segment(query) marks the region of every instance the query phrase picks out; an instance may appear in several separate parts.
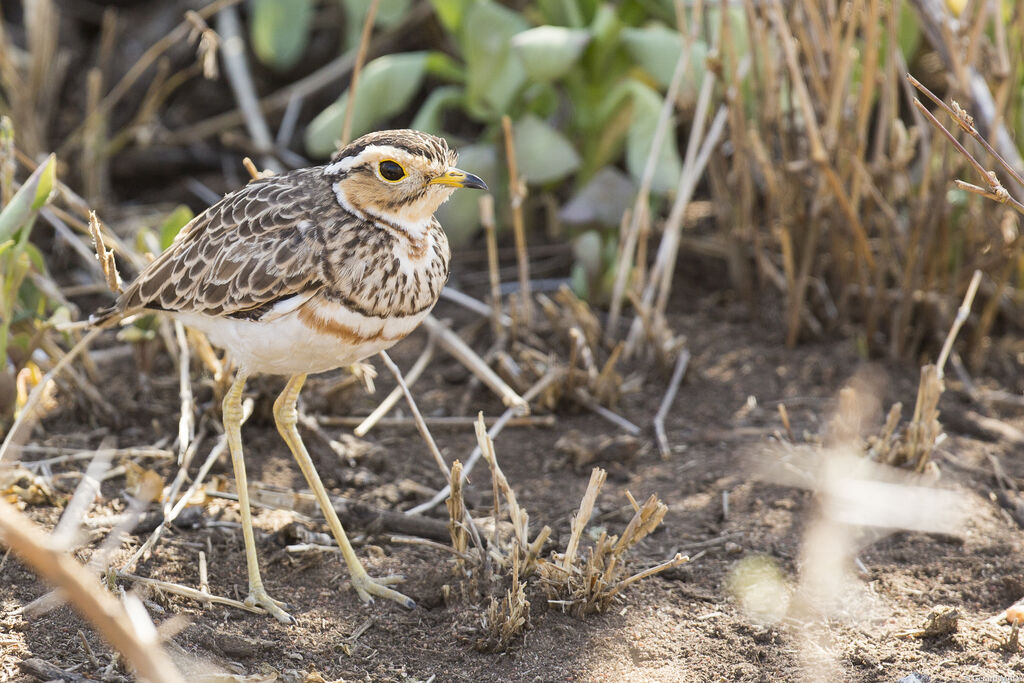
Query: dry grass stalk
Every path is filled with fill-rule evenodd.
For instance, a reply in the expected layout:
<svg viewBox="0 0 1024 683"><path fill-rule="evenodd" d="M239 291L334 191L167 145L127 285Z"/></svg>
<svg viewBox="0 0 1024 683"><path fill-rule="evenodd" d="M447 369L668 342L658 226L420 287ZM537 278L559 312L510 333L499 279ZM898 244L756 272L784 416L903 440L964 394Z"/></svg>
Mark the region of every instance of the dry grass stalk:
<svg viewBox="0 0 1024 683"><path fill-rule="evenodd" d="M512 318L500 312L500 309L496 312L492 306L461 291L454 289L451 285L446 285L442 290L440 296L444 299L475 313L482 316L494 319L502 330L512 324Z"/></svg>
<svg viewBox="0 0 1024 683"><path fill-rule="evenodd" d="M483 456L490 468L492 476L492 487L495 493L495 505L496 509L495 524L498 518L497 512L498 502L497 496L499 491L505 499L516 542L516 549L511 553L515 563L516 575L520 573L519 552L525 557L521 569L523 577L533 573L540 552L551 532L550 526L544 526L531 543L529 539L529 515L518 503L515 492L498 464L492 438L485 429L482 411L478 416L476 427L477 440ZM507 557L499 556L503 564L507 564Z"/></svg>
<svg viewBox="0 0 1024 683"><path fill-rule="evenodd" d="M227 437L222 434L202 465L188 488L175 502L174 498L184 481L188 462L179 468L179 473L167 494L165 502L163 523L157 526L143 544L122 564L121 569L127 571L133 571L139 560L146 556L155 546L165 529L177 518L203 485L206 477L213 465L227 449ZM243 410L240 424L244 424L252 413L253 403L251 399L243 401Z"/></svg>
<svg viewBox="0 0 1024 683"><path fill-rule="evenodd" d="M931 363L922 367L921 376L913 417L907 428L905 438L905 449L900 453L904 462L912 465L916 471L922 472L934 447L938 444L942 429L939 419L938 403L945 388L937 367ZM895 466L903 462L893 462Z"/></svg>
<svg viewBox="0 0 1024 683"><path fill-rule="evenodd" d="M945 202L949 181L966 166L958 160L943 159L941 145L930 145L926 113L913 106L909 122L898 115L913 99L901 76L908 70L895 38L900 19L897 8L877 0L861 0L848 11L831 11L813 3L748 2L743 3L757 78L744 80L734 34L725 21L720 32L718 75L726 89L731 155L710 165L707 175L716 204L718 250L701 254L725 260L734 286L743 293L754 279L745 272L756 266L756 277L777 289L784 298L788 342L833 330L854 320L863 323L872 351L883 348L896 357L911 354L930 341L940 318L923 297L930 292L963 292L974 268L992 273L993 282L985 288L988 330L999 306L1009 311L1006 294L1019 278L1014 267L1022 241L999 226L1006 212L971 200L952 210ZM1005 76L985 67L1006 52L1005 33L977 30L977 20L938 40L961 64L957 71L975 74L957 93L971 98L984 83L978 73L991 74L1002 95L979 118L983 131L1015 116L1005 96ZM658 330L657 307L644 291L634 329ZM669 219L659 253L669 247L675 221ZM778 94L792 92L797 118ZM683 244L699 245L713 240L687 236ZM975 335L969 347L977 349L984 339ZM849 55L864 54L860 67ZM886 42L885 51L866 47ZM693 130L704 119L696 113ZM1006 175L1007 188L1018 181Z"/></svg>
<svg viewBox="0 0 1024 683"><path fill-rule="evenodd" d="M234 599L216 595L176 583L139 576L119 570L111 570L108 584L115 578L127 581L196 601L205 605L212 604L218 604L257 614L266 614L261 607L247 605L243 602Z"/></svg>
<svg viewBox="0 0 1024 683"><path fill-rule="evenodd" d="M104 241L102 227L100 222L94 211L89 211L89 230L92 237L95 250L108 288L115 293L120 293L122 289L122 280L117 269L113 251L107 249Z"/></svg>
<svg viewBox="0 0 1024 683"><path fill-rule="evenodd" d="M676 197L665 224L665 230L641 297L633 303L638 315L631 325L625 350L626 358L632 357L638 352L644 331L653 349L663 348L666 344L664 337L669 336L664 316L673 279L686 209L723 132L727 118L727 109L723 106L719 108L705 136L704 123L710 110L711 97L715 76L714 71L706 70L694 117L694 123L687 145L687 154L680 177Z"/></svg>
<svg viewBox="0 0 1024 683"><path fill-rule="evenodd" d="M360 421L355 427L353 434L357 437L362 438L383 418L387 415L394 406L402 397L402 389L399 385L386 397L370 415ZM431 333L423 350L405 377L406 385L410 387L418 380L432 359L435 346L435 336Z"/></svg>
<svg viewBox="0 0 1024 683"><path fill-rule="evenodd" d="M108 192L109 178L108 157L104 152L107 135L107 121L102 117L93 117L93 123L85 131L82 149L82 166L92 171L83 178L84 187L83 192L93 206L97 206ZM94 67L88 71L86 79L86 111L95 109L101 97L103 82L103 74L101 69Z"/></svg>
<svg viewBox="0 0 1024 683"><path fill-rule="evenodd" d="M688 367L691 355L689 351L684 349L680 352L667 388L653 422L660 453L663 459L669 459L671 453L665 428L664 422L674 401L679 387ZM784 406L780 403L780 413L787 428L790 432Z"/></svg>
<svg viewBox="0 0 1024 683"><path fill-rule="evenodd" d="M367 54L375 18L379 4L379 0L371 0L366 12L363 25L357 54L350 82L348 97L341 135L339 148L346 146L351 139L351 126L354 113L359 77Z"/></svg>
<svg viewBox="0 0 1024 683"><path fill-rule="evenodd" d="M443 416L435 417L425 416L424 421L428 426L454 429L458 428L471 427L475 424L476 418L468 416ZM540 427L551 428L556 426L556 417L551 414L541 416L529 416L513 417L504 424L508 427ZM367 419L359 416L348 416L316 415L315 419L322 426L344 427L353 428L362 424ZM412 418L404 417L383 417L376 421L377 425L384 427L393 428L415 427L415 422ZM485 418L488 426L493 426L500 418Z"/></svg>
<svg viewBox="0 0 1024 683"><path fill-rule="evenodd" d="M958 179L954 181L960 188L1010 206L1020 213L1024 213L1024 205L1010 194L1000 182L995 171L986 169L926 107L916 97L913 104L928 120L931 124L943 133L956 149L971 165L989 186L987 190ZM913 86L919 90L952 117L956 124L984 148L1011 176L1018 186L1024 185L1024 180L1016 169L1001 156L979 132L975 126L973 117L954 100L950 107L916 79L909 75L907 77Z"/></svg>
<svg viewBox="0 0 1024 683"><path fill-rule="evenodd" d="M502 297L501 298L499 263L495 221L493 196L488 193L480 197L479 204L480 222L485 231L490 289L490 304L492 311L492 331L497 338L504 334L505 327L501 323Z"/></svg>
<svg viewBox="0 0 1024 683"><path fill-rule="evenodd" d="M501 601L492 596L489 605L481 620L481 626L484 633L475 643L475 647L478 651L490 653L505 652L530 626L530 602L526 599L525 583L520 580L518 548L513 548L512 586Z"/></svg>
<svg viewBox="0 0 1024 683"><path fill-rule="evenodd" d="M436 339L438 344L457 359L486 385L499 396L505 406L516 409L521 414L529 414L529 404L495 373L490 368L458 335L429 314L423 321L423 325Z"/></svg>
<svg viewBox="0 0 1024 683"><path fill-rule="evenodd" d="M518 305L518 315L514 316L521 323L525 323L528 329L531 325L533 316L529 269L529 257L527 253L523 212L523 203L527 193L525 181L519 175L511 120L506 114L502 119L506 157L509 176L509 188L520 290L517 295Z"/></svg>
<svg viewBox="0 0 1024 683"><path fill-rule="evenodd" d="M580 616L588 613L604 611L624 588L638 581L686 562L688 558L678 554L670 560L626 577L623 562L629 550L661 524L668 508L653 494L639 507L630 495L635 514L620 536L610 536L603 530L585 559L579 551L579 544L593 511L594 504L606 477L604 470L595 467L577 514L573 519L570 539L565 552L556 562L539 562L540 580L548 595L549 602Z"/></svg>
<svg viewBox="0 0 1024 683"><path fill-rule="evenodd" d="M938 404L944 390L944 367L960 329L969 316L972 304L981 281L981 271L975 271L966 293L948 332L936 363L923 366L913 416L901 438L897 437L897 428L903 406L899 402L892 406L879 436L869 438L866 445L866 452L877 461L896 466L909 466L919 473L924 472L930 460L931 453L944 437L939 419ZM841 408L840 414L858 414L857 410L845 410ZM855 439L856 433L850 433L847 440Z"/></svg>
<svg viewBox="0 0 1024 683"><path fill-rule="evenodd" d="M60 147L58 156L62 158L72 156L68 153L81 143L81 138L93 123L95 117L108 117L114 107L129 91L148 70L165 52L186 40L195 27L195 19L186 16L180 24L149 48L131 67L120 80L86 118L67 138ZM238 4L242 0L215 0L193 13L205 21L225 8Z"/></svg>
<svg viewBox="0 0 1024 683"><path fill-rule="evenodd" d="M465 555L468 547L469 536L462 521L467 514L462 493L462 461L456 460L452 466L449 480L450 494L446 501L446 505L449 516L448 526L453 548L460 557L457 562L457 570L465 574L464 561L460 558Z"/></svg>
<svg viewBox="0 0 1024 683"><path fill-rule="evenodd" d="M607 477L607 472L601 468L594 468L577 513L572 520L570 538L559 566L568 575L575 562L580 540L593 512L594 503Z"/></svg>
<svg viewBox="0 0 1024 683"><path fill-rule="evenodd" d="M304 99L336 83L352 70L355 59L355 51L348 51L327 63L312 73L279 89L259 100L261 111L268 113L284 109L292 102ZM179 128L168 135L165 142L170 145L192 144L199 140L214 136L244 123L244 117L237 108ZM378 53L385 44L392 43L400 36L406 36L411 28L421 26L423 21L430 16L433 10L431 5L418 3L405 13L402 20L376 36L371 41L368 53Z"/></svg>
<svg viewBox="0 0 1024 683"><path fill-rule="evenodd" d="M381 351L379 355L385 364L392 373L400 386L415 420L418 430L426 443L437 465L446 478L450 481L451 477L451 472L445 462L421 414L415 401L404 380L401 372L385 351ZM484 551L482 541L471 516L464 510L462 521L472 537L476 546L480 549L482 555Z"/></svg>
<svg viewBox="0 0 1024 683"><path fill-rule="evenodd" d="M635 199L629 224L619 237L618 261L610 304L607 330L610 335L615 335L618 327L624 293L627 286L627 279L634 262L639 267L642 262L638 259L637 244L642 232L649 232L650 215L646 209L649 203L651 187L664 140L677 100L678 92L687 69L692 51L688 49L682 49L676 64L673 75L663 101L641 178L640 186ZM692 31L697 31L698 23L695 21L691 27ZM691 34L691 41L695 36Z"/></svg>
<svg viewBox="0 0 1024 683"><path fill-rule="evenodd" d="M394 376L406 400L416 422L418 430L426 443L435 463L446 478L450 478L450 471L431 434L405 381L401 372L385 351L380 351L379 356Z"/></svg>
<svg viewBox="0 0 1024 683"><path fill-rule="evenodd" d="M144 608L128 610L103 588L92 574L78 563L68 554L54 547L44 532L4 501L0 501L0 534L17 555L49 582L63 590L63 594L116 650L122 653L141 678L155 682L179 683L184 681L177 669L158 644L156 629L148 619Z"/></svg>
<svg viewBox="0 0 1024 683"><path fill-rule="evenodd" d="M556 383L564 374L558 369L553 369L540 378L540 379L524 393L523 398L528 404ZM489 439L495 438L514 418L518 416L519 410L517 406L508 408L494 423L486 433ZM440 504L451 491L447 485L426 502L409 509L406 514L412 515L419 514ZM478 443L467 459L463 471L463 479L467 478L483 453L481 445Z"/></svg>
<svg viewBox="0 0 1024 683"><path fill-rule="evenodd" d="M208 25L204 18L197 12L189 10L184 15L185 19L192 27L187 39L190 44L197 44L196 51L202 66L203 77L209 80L218 79L219 73L217 58L217 51L220 46L220 37Z"/></svg>

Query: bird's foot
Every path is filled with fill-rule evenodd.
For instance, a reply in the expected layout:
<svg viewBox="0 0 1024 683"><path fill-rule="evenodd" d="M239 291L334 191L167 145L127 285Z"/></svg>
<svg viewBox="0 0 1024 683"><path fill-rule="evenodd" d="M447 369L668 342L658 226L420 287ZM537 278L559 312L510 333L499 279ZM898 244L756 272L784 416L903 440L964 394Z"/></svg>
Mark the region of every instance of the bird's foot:
<svg viewBox="0 0 1024 683"><path fill-rule="evenodd" d="M251 590L244 602L247 607L259 607L263 609L283 624L292 625L297 625L296 619L289 614L282 608L286 606L286 603L271 598L263 588L259 587Z"/></svg>
<svg viewBox="0 0 1024 683"><path fill-rule="evenodd" d="M384 598L395 602L407 608L411 609L415 607L415 601L399 592L388 587L390 585L394 585L402 581L403 577L396 574L375 579L365 573L352 576L352 584L360 598L365 603L372 602L374 596Z"/></svg>

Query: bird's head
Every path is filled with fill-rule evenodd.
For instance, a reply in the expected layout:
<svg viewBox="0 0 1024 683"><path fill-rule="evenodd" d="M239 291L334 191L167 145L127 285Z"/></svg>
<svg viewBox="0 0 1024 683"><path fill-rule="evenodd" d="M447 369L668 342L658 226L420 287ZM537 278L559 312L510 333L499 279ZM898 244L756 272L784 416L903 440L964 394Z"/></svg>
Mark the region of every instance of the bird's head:
<svg viewBox="0 0 1024 683"><path fill-rule="evenodd" d="M479 177L456 168L457 154L443 139L414 130L388 130L364 135L340 150L324 168L324 175L329 179L339 202L344 208L365 218L382 220L417 237L426 229L435 211L458 188L488 189Z"/></svg>

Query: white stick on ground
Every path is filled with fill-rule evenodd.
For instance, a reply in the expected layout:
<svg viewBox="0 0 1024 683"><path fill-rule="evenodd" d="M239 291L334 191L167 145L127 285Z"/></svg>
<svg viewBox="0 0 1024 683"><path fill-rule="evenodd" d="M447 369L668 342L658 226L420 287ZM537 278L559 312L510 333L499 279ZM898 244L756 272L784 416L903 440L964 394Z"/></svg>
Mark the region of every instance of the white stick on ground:
<svg viewBox="0 0 1024 683"><path fill-rule="evenodd" d="M527 401L532 400L551 384L562 377L564 373L560 370L552 369L524 393L523 398ZM444 501L450 495L450 486L448 484L429 500L406 511L408 515L420 514L434 507ZM517 417L516 408L510 406L486 433L492 439L497 436L513 417ZM479 444L477 445L466 460L463 470L462 479L466 479L480 458L482 454Z"/></svg>
<svg viewBox="0 0 1024 683"><path fill-rule="evenodd" d="M601 405L581 389L578 386L573 393L573 398L591 411L630 434L635 436L640 434L642 430L635 424L624 417Z"/></svg>
<svg viewBox="0 0 1024 683"><path fill-rule="evenodd" d="M216 23L218 33L222 36L221 54L224 62L225 72L239 107L245 119L247 130L261 155L260 160L261 167L279 173L285 169L271 154L274 144L273 138L262 112L246 59L246 50L241 31L237 8L232 6L225 8L218 13Z"/></svg>
<svg viewBox="0 0 1024 683"><path fill-rule="evenodd" d="M641 222L645 213L642 209L648 202L654 175L662 148L664 139L672 113L675 108L678 91L688 66L691 50L683 48L677 61L674 72L660 110L650 148L641 177L641 183L632 209L630 223L620 239L619 259L611 299L608 322L606 328L608 336L615 337L628 276L632 268Z"/></svg>
<svg viewBox="0 0 1024 683"><path fill-rule="evenodd" d="M653 422L660 452L663 459L670 458L671 453L665 429L664 422L673 403L682 380L685 375L691 356L690 352L684 349L679 354L668 386Z"/></svg>
<svg viewBox="0 0 1024 683"><path fill-rule="evenodd" d="M135 583L150 586L169 593L195 600L201 603L210 603L219 604L258 614L267 613L260 607L247 605L240 601L208 593L179 584L135 575L121 571L116 571L116 577Z"/></svg>
<svg viewBox="0 0 1024 683"><path fill-rule="evenodd" d="M450 471L419 411L418 407L407 386L399 369L384 350L378 353L384 363L392 373L405 397L415 420L419 431L439 468L447 479L450 475Z"/></svg>
<svg viewBox="0 0 1024 683"><path fill-rule="evenodd" d="M481 301L449 286L445 286L441 292L441 297L449 301L486 317L492 317L497 316L497 320L500 326L505 327L511 326L512 320L510 316L499 311L496 313L491 305Z"/></svg>
<svg viewBox="0 0 1024 683"><path fill-rule="evenodd" d="M976 269L960 307L945 340L936 364L940 381L944 376L944 367L952 349L953 344L961 327L968 317L982 277L982 271Z"/></svg>
<svg viewBox="0 0 1024 683"><path fill-rule="evenodd" d="M353 431L354 436L362 438L383 418L392 410L394 406L403 396L402 386L397 386L378 406L373 412L359 423ZM427 344L421 354L405 377L406 386L411 386L416 382L425 370L433 356L435 345L435 338L434 334L428 334Z"/></svg>
<svg viewBox="0 0 1024 683"><path fill-rule="evenodd" d="M10 504L0 499L0 535L13 550L45 580L62 589L65 596L111 645L121 653L141 678L157 683L185 683L179 671L157 642L155 629L150 622L148 628L138 628L122 604L100 585L99 581L69 555L51 546L49 538L38 526L22 515Z"/></svg>
<svg viewBox="0 0 1024 683"><path fill-rule="evenodd" d="M194 402L190 376L190 367L191 363L190 346L186 338L185 328L177 319L174 323L175 334L179 349L179 387L180 409L178 436L178 464L187 467L185 456L191 442L195 435Z"/></svg>
<svg viewBox="0 0 1024 683"><path fill-rule="evenodd" d="M391 360L386 351L381 351L379 354L385 364L392 373L402 390L415 419L419 430L438 466L446 479L450 480L451 474L424 420L412 395L407 386L397 365ZM470 533L485 562L488 562L481 537L471 516L467 510L463 517L463 521Z"/></svg>
<svg viewBox="0 0 1024 683"><path fill-rule="evenodd" d="M439 345L460 362L501 398L504 405L518 410L520 415L529 414L529 404L506 383L454 332L444 325L432 315L428 315L423 322L423 326L435 336Z"/></svg>
<svg viewBox="0 0 1024 683"><path fill-rule="evenodd" d="M170 509L161 524L154 529L150 536L120 568L125 571L133 571L137 563L148 551L154 547L166 526L174 521L203 483L206 476L212 466L227 448L227 436L222 434L217 443L211 450L192 483L185 492ZM243 410L240 424L244 424L252 413L253 403L251 399L243 402Z"/></svg>

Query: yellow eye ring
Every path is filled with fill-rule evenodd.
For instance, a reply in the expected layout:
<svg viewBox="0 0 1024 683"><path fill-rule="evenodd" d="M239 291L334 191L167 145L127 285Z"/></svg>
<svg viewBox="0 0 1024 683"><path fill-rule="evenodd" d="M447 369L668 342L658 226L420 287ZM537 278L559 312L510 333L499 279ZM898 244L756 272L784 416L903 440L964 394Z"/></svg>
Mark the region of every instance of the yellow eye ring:
<svg viewBox="0 0 1024 683"><path fill-rule="evenodd" d="M392 182L397 182L406 177L405 169L397 162L391 159L385 159L378 164L378 171L380 175L385 181Z"/></svg>

